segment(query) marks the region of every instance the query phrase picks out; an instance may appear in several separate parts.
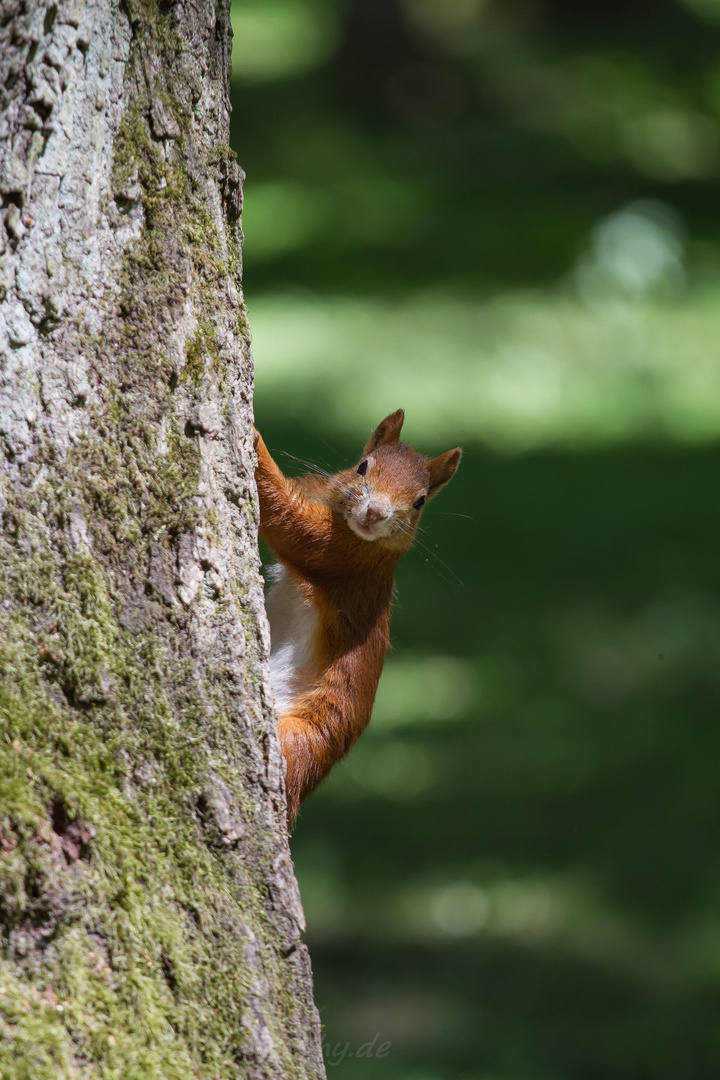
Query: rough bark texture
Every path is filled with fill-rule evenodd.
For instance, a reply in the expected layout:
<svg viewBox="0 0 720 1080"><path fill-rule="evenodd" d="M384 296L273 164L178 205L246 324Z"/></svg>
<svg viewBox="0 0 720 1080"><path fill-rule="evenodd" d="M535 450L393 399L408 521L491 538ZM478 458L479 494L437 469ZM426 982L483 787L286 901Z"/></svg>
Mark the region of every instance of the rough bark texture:
<svg viewBox="0 0 720 1080"><path fill-rule="evenodd" d="M240 172L228 149L229 3L200 0L166 3L150 0L0 0L0 461L0 930L0 1073L4 1080L113 1077L125 1080L321 1076L323 1071L307 954L300 940L303 917L285 835L282 766L266 684L267 632L258 567L251 439L252 359L240 285Z"/></svg>

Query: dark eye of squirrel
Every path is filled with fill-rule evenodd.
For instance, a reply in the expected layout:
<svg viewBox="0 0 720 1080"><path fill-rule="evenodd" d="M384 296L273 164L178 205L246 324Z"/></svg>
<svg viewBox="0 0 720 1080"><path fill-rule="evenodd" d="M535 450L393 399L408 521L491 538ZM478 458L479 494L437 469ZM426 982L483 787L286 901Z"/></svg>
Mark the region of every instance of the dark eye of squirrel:
<svg viewBox="0 0 720 1080"><path fill-rule="evenodd" d="M364 476L367 471L368 463L366 459L365 461L361 462L356 471L359 475Z"/></svg>
<svg viewBox="0 0 720 1080"><path fill-rule="evenodd" d="M420 510L424 504L426 500L426 496L422 495L416 500L413 504L414 509Z"/></svg>

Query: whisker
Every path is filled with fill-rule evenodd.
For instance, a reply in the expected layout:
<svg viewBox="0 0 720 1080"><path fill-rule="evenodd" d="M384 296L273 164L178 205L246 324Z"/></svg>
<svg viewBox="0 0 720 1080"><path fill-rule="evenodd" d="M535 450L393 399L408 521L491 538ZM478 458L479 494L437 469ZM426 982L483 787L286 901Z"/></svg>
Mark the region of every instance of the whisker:
<svg viewBox="0 0 720 1080"><path fill-rule="evenodd" d="M304 466L311 472L330 480L335 478L332 474L315 463L293 455L286 451L282 451L283 456Z"/></svg>
<svg viewBox="0 0 720 1080"><path fill-rule="evenodd" d="M464 587L464 582L455 572L418 534L427 532L419 525L414 533L414 545L423 551L451 575L453 580L447 577L439 571L438 566L434 567L435 571L446 584L453 587L457 585ZM413 527L408 523L399 521L395 523L395 530L399 535L409 536L413 536ZM426 558L426 562L430 560Z"/></svg>
<svg viewBox="0 0 720 1080"><path fill-rule="evenodd" d="M439 572L437 565L435 569L441 578L450 586L458 585L464 587L464 582L446 562L430 547L428 543L421 539L416 534L415 543L419 548L430 556L445 570L451 575L453 580L449 579ZM419 527L417 532L426 532Z"/></svg>
<svg viewBox="0 0 720 1080"><path fill-rule="evenodd" d="M339 457L339 453L338 449L326 440L321 438L320 442L326 447L337 457ZM328 464L327 462L324 464Z"/></svg>

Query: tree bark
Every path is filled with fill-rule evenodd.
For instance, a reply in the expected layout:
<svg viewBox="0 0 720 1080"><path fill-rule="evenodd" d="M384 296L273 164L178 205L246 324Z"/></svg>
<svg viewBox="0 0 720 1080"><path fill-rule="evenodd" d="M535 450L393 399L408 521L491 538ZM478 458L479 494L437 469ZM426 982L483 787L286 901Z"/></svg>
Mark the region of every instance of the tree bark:
<svg viewBox="0 0 720 1080"><path fill-rule="evenodd" d="M0 460L0 1063L3 1080L114 1077L142 1080L324 1076L307 953L300 940L304 920L287 844L282 763L267 682L268 635L259 572L252 446L252 366L246 315L240 291L241 174L228 147L229 0L0 0Z"/></svg>

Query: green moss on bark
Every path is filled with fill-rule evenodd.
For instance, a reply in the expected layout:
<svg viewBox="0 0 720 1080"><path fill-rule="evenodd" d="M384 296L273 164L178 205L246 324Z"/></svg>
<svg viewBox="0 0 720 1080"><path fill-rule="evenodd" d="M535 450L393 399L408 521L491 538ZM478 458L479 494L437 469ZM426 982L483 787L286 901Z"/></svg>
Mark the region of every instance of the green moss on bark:
<svg viewBox="0 0 720 1080"><path fill-rule="evenodd" d="M3 923L21 939L23 928L29 945L42 938L45 958L53 973L40 968L36 978L18 979L16 965L0 962L0 1063L3 1077L50 1080L73 1075L72 1063L96 1077L137 1076L139 1080L185 1080L235 1068L242 1052L243 928L238 923L236 884L200 835L201 823L182 801L198 791L201 777L196 754L175 752L159 730L172 721L166 708L148 717L147 752L152 733L171 758L146 777L152 788L141 815L122 790L125 774L121 730L111 739L91 725L73 723L47 703L41 713L5 690L0 691L0 708L5 744L1 758L0 793L2 798L0 879ZM92 915L100 909L110 914L99 928ZM42 904L34 910L32 895L42 895Z"/></svg>
<svg viewBox="0 0 720 1080"><path fill-rule="evenodd" d="M182 79L181 43L170 29L160 4L132 2L134 36L128 71L129 103L114 142L113 191L119 216L142 209L141 235L129 246L100 336L76 325L76 351L89 359L93 395L86 428L59 462L52 442L40 447L30 481L12 493L0 542L0 779L0 922L8 947L0 963L0 1074L4 1080L206 1080L244 1076L257 1059L249 1030L263 1020L277 1059L267 1074L307 1076L306 1068L294 1065L288 1030L299 1009L261 892L272 875L268 825L242 783L263 764L240 719L251 722L261 680L252 613L239 583L222 596L208 585L190 608L178 599L179 553L201 527L208 537L219 525L202 501L200 445L188 418L210 385L222 389L226 378L217 327L225 324L228 282L239 288L240 230L233 216L224 236L208 209L208 187L221 187L237 166L222 144L199 151L191 112L167 75L148 85L145 56L161 57L157 70ZM226 604L237 605L246 654L244 682L223 661L204 671L193 651L192 621L222 627ZM220 829L207 791L214 782L232 791L235 832ZM264 992L250 985L251 957L261 951L267 984L261 1018L253 1003ZM248 339L243 306L232 332Z"/></svg>

